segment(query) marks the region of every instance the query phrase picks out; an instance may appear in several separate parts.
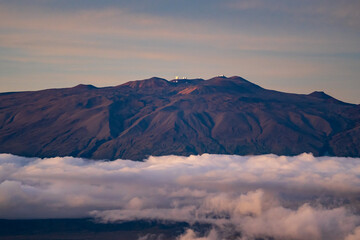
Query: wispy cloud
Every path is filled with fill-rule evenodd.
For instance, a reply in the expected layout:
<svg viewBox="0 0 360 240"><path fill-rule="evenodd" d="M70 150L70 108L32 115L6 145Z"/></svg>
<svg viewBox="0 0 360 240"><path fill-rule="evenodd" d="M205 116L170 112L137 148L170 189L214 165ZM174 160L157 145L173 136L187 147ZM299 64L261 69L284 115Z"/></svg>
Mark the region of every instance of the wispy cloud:
<svg viewBox="0 0 360 240"><path fill-rule="evenodd" d="M85 160L72 157L44 159L18 157L3 153L0 157L0 218L38 218L61 217L80 217L91 216L103 222L122 221L141 219L153 219L169 221L184 221L191 224L197 221L211 224L215 227L208 237L242 234L243 239L271 236L277 239L340 239L358 237L360 223L358 195L360 191L360 166L359 159L329 157L314 158L310 153L292 157L269 155L253 156L205 155L188 157L174 156L150 157L146 162L136 162L124 160L109 162ZM199 236L190 229L179 239L195 239Z"/></svg>
<svg viewBox="0 0 360 240"><path fill-rule="evenodd" d="M358 28L360 27L360 15L358 10L360 7L360 2L355 0L337 1L333 0L329 1L308 1L310 0L302 1L284 1L280 0L276 1L260 0L236 0L225 3L226 5L232 9L236 9L240 11L250 11L248 10L257 11L276 12L279 14L287 14L301 22L311 22L335 24L340 24L344 26Z"/></svg>

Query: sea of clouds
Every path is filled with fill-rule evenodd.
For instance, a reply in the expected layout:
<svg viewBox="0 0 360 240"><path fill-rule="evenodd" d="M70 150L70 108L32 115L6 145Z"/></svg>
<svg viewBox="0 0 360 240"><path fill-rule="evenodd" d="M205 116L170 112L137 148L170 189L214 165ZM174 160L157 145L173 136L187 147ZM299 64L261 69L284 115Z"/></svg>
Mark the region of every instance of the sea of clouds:
<svg viewBox="0 0 360 240"><path fill-rule="evenodd" d="M126 160L106 161L98 161L69 157L61 157L41 159L20 157L8 154L0 154L0 218L15 219L86 217L90 216L101 222L113 222L146 219L153 220L211 224L213 228L204 237L190 228L183 235L178 236L178 240L232 239L251 240L251 239L272 237L276 239L342 239L351 240L360 239L360 158L316 157L310 154L303 154L292 157L271 155L245 156L226 155L174 156L149 157L144 163Z"/></svg>

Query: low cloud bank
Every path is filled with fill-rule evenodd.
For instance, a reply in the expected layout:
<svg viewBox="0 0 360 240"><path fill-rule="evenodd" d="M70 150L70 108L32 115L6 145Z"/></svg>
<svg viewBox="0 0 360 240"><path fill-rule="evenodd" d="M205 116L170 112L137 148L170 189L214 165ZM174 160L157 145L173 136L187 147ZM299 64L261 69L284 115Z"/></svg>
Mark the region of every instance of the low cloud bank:
<svg viewBox="0 0 360 240"><path fill-rule="evenodd" d="M102 222L124 221L142 219L149 219L169 221L184 221L191 224L196 222L209 223L215 227L204 236L189 229L177 239L183 240L196 239L249 239L272 237L276 239L360 239L360 159L352 158L322 157L317 158L309 154L290 157L271 155L250 156L212 155L207 154L187 157L173 156L151 157L146 162L139 162L120 160L110 162L86 160L72 157L41 159L20 157L7 154L0 154L0 218L20 219L28 218L81 217L91 216Z"/></svg>

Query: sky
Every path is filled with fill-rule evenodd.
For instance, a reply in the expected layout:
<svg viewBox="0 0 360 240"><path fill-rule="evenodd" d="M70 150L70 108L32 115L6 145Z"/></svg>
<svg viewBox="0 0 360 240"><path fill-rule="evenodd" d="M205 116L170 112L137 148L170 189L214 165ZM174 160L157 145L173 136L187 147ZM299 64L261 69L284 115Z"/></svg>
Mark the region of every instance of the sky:
<svg viewBox="0 0 360 240"><path fill-rule="evenodd" d="M175 76L191 78L200 77L206 79L219 75L240 76L265 88L296 93L310 93L316 90L325 92L341 100L360 104L360 0L304 0L300 1L278 0L188 0L141 0L123 1L105 0L101 1L89 0L64 1L60 0L0 0L0 92L34 90L50 88L71 87L81 83L94 85L99 87L119 85L128 81L144 79L155 76L172 80Z"/></svg>

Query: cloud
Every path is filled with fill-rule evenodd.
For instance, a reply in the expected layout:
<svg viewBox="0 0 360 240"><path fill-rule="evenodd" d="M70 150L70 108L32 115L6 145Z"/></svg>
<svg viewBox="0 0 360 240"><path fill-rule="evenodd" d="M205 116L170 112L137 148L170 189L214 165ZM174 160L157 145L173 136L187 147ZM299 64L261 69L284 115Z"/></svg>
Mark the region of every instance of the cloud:
<svg viewBox="0 0 360 240"><path fill-rule="evenodd" d="M247 235L252 237L273 236L280 239L341 239L354 229L359 222L359 217L349 214L344 208L326 209L318 209L305 204L295 210L291 210L280 206L273 206L268 210L264 212L261 216L255 217L246 217L243 219L239 219L239 222L244 229Z"/></svg>
<svg viewBox="0 0 360 240"><path fill-rule="evenodd" d="M355 232L351 234L346 237L345 240L355 240L360 239L360 227L358 227L353 231Z"/></svg>
<svg viewBox="0 0 360 240"><path fill-rule="evenodd" d="M358 198L360 191L360 159L352 158L322 157L317 158L308 153L292 157L271 155L245 156L228 155L174 156L151 157L143 162L119 160L109 162L67 157L60 157L43 159L18 157L8 154L0 154L0 218L13 218L92 217L101 222L110 222L148 219L194 223L199 222L213 225L213 229L204 236L191 228L178 239L225 239L229 238L250 239L265 237L280 239L354 239L359 235L360 219L360 203Z"/></svg>
<svg viewBox="0 0 360 240"><path fill-rule="evenodd" d="M359 2L355 0L337 1L333 0L327 1L325 5L323 1L308 1L292 2L280 0L275 1L259 0L234 0L226 3L226 6L232 9L236 9L240 11L256 11L276 13L283 18L283 14L290 16L300 22L308 22L318 24L318 23L339 24L346 27L351 27L357 29L360 27L359 23L360 17L358 10L360 6Z"/></svg>
<svg viewBox="0 0 360 240"><path fill-rule="evenodd" d="M322 37L321 39L304 37L300 34L266 34L244 29L237 29L220 27L216 24L209 25L208 21L196 21L171 17L157 16L144 13L136 13L119 7L105 8L95 10L89 9L66 11L58 11L44 7L15 7L2 4L0 10L0 28L3 32L0 38L0 46L15 51L9 58L30 61L33 57L35 61L44 63L48 60L57 63L73 63L73 57L83 57L82 62L87 58L96 58L113 60L130 58L163 61L174 61L176 57L183 61L190 61L195 57L194 63L200 61L194 51L198 49L205 54L210 50L212 56L217 56L220 51L237 51L252 52L257 56L262 50L265 54L274 54L331 53L341 45L344 50L344 45L348 46L345 52L353 52L357 45L349 42L344 43L345 39L331 39ZM234 5L253 5L257 6L262 4L254 2L241 2ZM337 47L328 48L323 46L330 44ZM209 56L205 56L200 59L205 61ZM224 54L229 58L232 54ZM16 56L20 53L21 57Z"/></svg>
<svg viewBox="0 0 360 240"><path fill-rule="evenodd" d="M178 240L215 240L219 239L219 235L218 237L216 230L212 229L208 235L204 237L198 237L198 235L191 229L187 229L187 231L185 233L178 237Z"/></svg>

